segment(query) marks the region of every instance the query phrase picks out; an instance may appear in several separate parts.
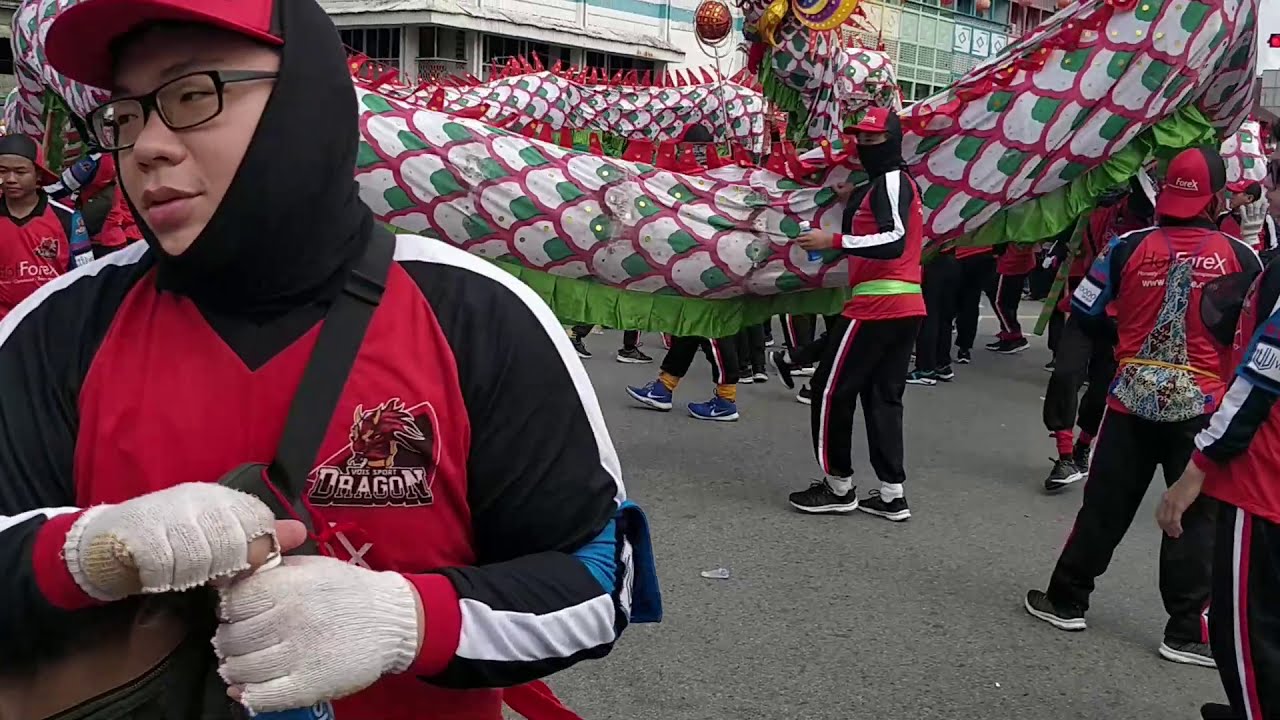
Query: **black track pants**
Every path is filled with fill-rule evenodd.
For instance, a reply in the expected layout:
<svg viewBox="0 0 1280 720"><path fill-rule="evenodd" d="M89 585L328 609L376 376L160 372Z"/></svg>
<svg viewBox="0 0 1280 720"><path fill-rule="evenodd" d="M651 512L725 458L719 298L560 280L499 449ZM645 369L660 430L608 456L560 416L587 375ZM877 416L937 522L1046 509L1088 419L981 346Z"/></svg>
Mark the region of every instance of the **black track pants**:
<svg viewBox="0 0 1280 720"><path fill-rule="evenodd" d="M1158 466L1162 469L1166 485L1172 485L1181 475L1194 449L1194 436L1207 424L1208 415L1174 423L1158 423L1109 409L1101 425L1075 525L1063 549L1051 579L1048 594L1053 603L1087 610L1096 579L1106 571L1114 552L1130 526ZM1211 562L1213 553L1216 501L1203 495L1190 506L1182 518L1184 534L1176 540L1163 535L1160 552L1159 587L1169 619L1165 629L1165 640L1181 642L1207 642L1206 614L1209 599Z"/></svg>
<svg viewBox="0 0 1280 720"><path fill-rule="evenodd" d="M672 338L670 347L661 365L661 371L676 377L683 378L687 373L697 352L701 349L711 365L713 382L718 385L735 384L739 377L739 366L736 337L713 339L686 336Z"/></svg>
<svg viewBox="0 0 1280 720"><path fill-rule="evenodd" d="M879 480L888 483L901 483L905 481L903 433L903 398L911 351L921 321L918 317L873 321L851 320L841 317L828 326L828 337L822 359L813 377L811 415L812 438L817 458L825 474L835 477L849 477L853 474L851 450L854 417L858 400L862 401L871 463Z"/></svg>

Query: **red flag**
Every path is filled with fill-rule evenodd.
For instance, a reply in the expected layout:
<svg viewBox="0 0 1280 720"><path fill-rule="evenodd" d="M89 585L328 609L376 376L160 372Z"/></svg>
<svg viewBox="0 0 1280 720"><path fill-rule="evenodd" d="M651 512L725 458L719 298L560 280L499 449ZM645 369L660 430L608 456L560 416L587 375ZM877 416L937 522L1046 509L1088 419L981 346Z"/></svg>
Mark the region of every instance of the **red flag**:
<svg viewBox="0 0 1280 720"><path fill-rule="evenodd" d="M707 169L714 169L723 167L729 164L730 160L720 155L718 145L709 145L707 155Z"/></svg>
<svg viewBox="0 0 1280 720"><path fill-rule="evenodd" d="M443 88L437 88L427 103L427 107L429 110L438 111L442 110L444 106L445 96L445 92Z"/></svg>
<svg viewBox="0 0 1280 720"><path fill-rule="evenodd" d="M731 142L732 153L733 161L738 165L744 167L754 167L754 162L749 152L741 145L735 142Z"/></svg>
<svg viewBox="0 0 1280 720"><path fill-rule="evenodd" d="M698 161L693 149L693 144L684 144L680 149L676 161L676 171L687 174L698 174L704 171L703 167ZM714 145L707 144L707 149L709 154L714 152Z"/></svg>
<svg viewBox="0 0 1280 720"><path fill-rule="evenodd" d="M624 80L624 84L631 86L635 86L638 82L638 70L632 69L626 73Z"/></svg>
<svg viewBox="0 0 1280 720"><path fill-rule="evenodd" d="M610 81L610 84L616 86L621 84L623 79L623 70L619 69L615 74Z"/></svg>
<svg viewBox="0 0 1280 720"><path fill-rule="evenodd" d="M487 111L487 106L483 104L482 104L459 109L451 114L457 117L471 119L483 119Z"/></svg>
<svg viewBox="0 0 1280 720"><path fill-rule="evenodd" d="M603 157L604 153L602 146L600 135L597 133L590 133L588 143L589 152L594 155Z"/></svg>
<svg viewBox="0 0 1280 720"><path fill-rule="evenodd" d="M554 74L558 76L562 74L562 61L559 59L557 59L551 71Z"/></svg>
<svg viewBox="0 0 1280 720"><path fill-rule="evenodd" d="M677 144L673 141L664 141L659 145L655 164L659 168L669 170L673 170L677 169L677 153L678 149Z"/></svg>
<svg viewBox="0 0 1280 720"><path fill-rule="evenodd" d="M537 137L538 140L549 143L553 141L552 133L553 129L550 124L544 123L540 127Z"/></svg>
<svg viewBox="0 0 1280 720"><path fill-rule="evenodd" d="M522 135L532 138L536 137L543 123L537 121L533 121L526 124L520 131Z"/></svg>
<svg viewBox="0 0 1280 720"><path fill-rule="evenodd" d="M654 146L652 141L647 139L637 139L630 142L623 154L622 159L628 161L633 162L652 163L654 159Z"/></svg>
<svg viewBox="0 0 1280 720"><path fill-rule="evenodd" d="M543 72L545 68L538 54L534 52L533 59L533 66L535 71L539 72Z"/></svg>
<svg viewBox="0 0 1280 720"><path fill-rule="evenodd" d="M674 72L676 79L676 85L680 87L684 87L689 85L688 75L682 75L682 71L678 69Z"/></svg>
<svg viewBox="0 0 1280 720"><path fill-rule="evenodd" d="M370 89L376 90L386 83L393 82L398 79L399 75L398 70L390 69L377 76L369 85Z"/></svg>
<svg viewBox="0 0 1280 720"><path fill-rule="evenodd" d="M700 68L704 84L705 83L712 83L716 81L716 79L710 73L706 67Z"/></svg>
<svg viewBox="0 0 1280 720"><path fill-rule="evenodd" d="M640 81L640 85L648 86L652 85L651 74L651 70L646 69Z"/></svg>
<svg viewBox="0 0 1280 720"><path fill-rule="evenodd" d="M597 68L591 66L589 78L586 84L594 85L599 84L599 81L597 72Z"/></svg>

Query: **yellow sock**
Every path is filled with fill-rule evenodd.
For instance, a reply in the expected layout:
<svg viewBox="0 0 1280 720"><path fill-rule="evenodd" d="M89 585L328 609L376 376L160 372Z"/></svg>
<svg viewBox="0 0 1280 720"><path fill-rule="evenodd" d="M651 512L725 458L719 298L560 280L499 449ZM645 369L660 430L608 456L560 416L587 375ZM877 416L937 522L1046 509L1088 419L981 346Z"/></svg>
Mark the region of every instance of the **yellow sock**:
<svg viewBox="0 0 1280 720"><path fill-rule="evenodd" d="M717 386L716 391L716 395L730 402L736 403L736 384L722 384Z"/></svg>
<svg viewBox="0 0 1280 720"><path fill-rule="evenodd" d="M659 373L658 379L668 391L674 392L682 378L677 377L666 372L663 371Z"/></svg>

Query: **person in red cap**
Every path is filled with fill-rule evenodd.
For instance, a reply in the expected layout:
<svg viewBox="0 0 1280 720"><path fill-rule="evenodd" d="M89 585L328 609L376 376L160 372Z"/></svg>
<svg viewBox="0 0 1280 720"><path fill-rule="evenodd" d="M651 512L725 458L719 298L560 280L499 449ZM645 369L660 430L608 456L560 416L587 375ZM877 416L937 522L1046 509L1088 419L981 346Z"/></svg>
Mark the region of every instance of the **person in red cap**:
<svg viewBox="0 0 1280 720"><path fill-rule="evenodd" d="M504 691L607 653L630 623L658 619L659 605L645 518L628 498L619 461L590 381L556 317L529 287L486 261L439 240L387 231L362 200L354 175L360 144L358 98L338 32L316 0L84 0L64 10L47 31L45 54L56 72L111 94L86 120L99 146L115 155L120 187L145 239L47 284L0 324L0 646L0 717L225 718L278 711L354 720L501 719Z"/></svg>
<svg viewBox="0 0 1280 720"><path fill-rule="evenodd" d="M824 478L789 496L790 505L805 513L846 513L859 509L897 523L912 517L904 492L903 399L912 349L926 308L922 296L920 263L923 237L922 198L902 159L902 128L897 114L885 108L872 108L846 133L856 136L857 154L870 181L853 191L846 205L840 234L816 228L796 238L799 245L808 251L836 248L853 257L848 268L853 296L827 334L820 365L813 376L811 418L813 444ZM853 483L852 434L856 404L861 397L871 462L881 485L860 502Z"/></svg>
<svg viewBox="0 0 1280 720"><path fill-rule="evenodd" d="M1073 293L1072 310L1084 331L1107 342L1114 341L1117 364L1076 521L1045 591L1029 590L1024 601L1027 613L1064 631L1084 631L1091 593L1131 523L1158 465L1168 486L1179 477L1195 449L1194 440L1227 392L1222 349L1198 313L1204 284L1233 273L1260 270L1259 259L1248 245L1218 230L1215 221L1225 202L1225 163L1214 149L1199 148L1182 152L1171 161L1155 207L1157 226L1124 234L1109 243ZM1203 498L1190 506L1183 517L1183 535L1161 541L1159 586L1169 617L1158 654L1173 662L1214 667L1206 629L1215 509Z"/></svg>
<svg viewBox="0 0 1280 720"><path fill-rule="evenodd" d="M58 181L58 177L44 166L42 152L34 140L24 135L0 136L0 187L3 191L3 203L0 207L0 318L7 316L16 306L50 281L93 259L93 253L83 221L78 212L50 198L43 188Z"/></svg>

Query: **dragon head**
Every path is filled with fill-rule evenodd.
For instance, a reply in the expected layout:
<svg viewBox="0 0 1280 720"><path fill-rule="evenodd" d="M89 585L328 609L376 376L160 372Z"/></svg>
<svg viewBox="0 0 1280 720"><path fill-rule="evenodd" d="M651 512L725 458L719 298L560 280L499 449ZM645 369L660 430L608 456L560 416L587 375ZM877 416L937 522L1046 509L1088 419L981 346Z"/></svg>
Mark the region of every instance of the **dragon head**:
<svg viewBox="0 0 1280 720"><path fill-rule="evenodd" d="M425 437L416 423L412 414L399 399L392 399L370 410L364 410L363 405L357 405L354 411L350 437L354 465L375 468L393 467L395 456L401 443L411 443L424 441Z"/></svg>

